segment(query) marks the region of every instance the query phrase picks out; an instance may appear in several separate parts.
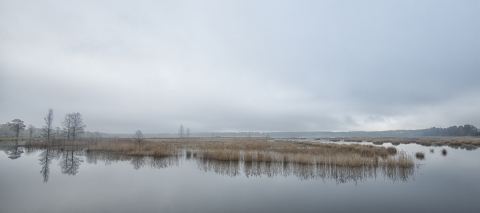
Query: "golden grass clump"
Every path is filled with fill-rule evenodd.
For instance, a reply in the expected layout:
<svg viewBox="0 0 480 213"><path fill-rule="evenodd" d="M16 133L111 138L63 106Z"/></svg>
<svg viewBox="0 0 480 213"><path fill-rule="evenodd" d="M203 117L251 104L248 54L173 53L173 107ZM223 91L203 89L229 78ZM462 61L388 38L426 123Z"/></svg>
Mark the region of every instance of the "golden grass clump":
<svg viewBox="0 0 480 213"><path fill-rule="evenodd" d="M423 152L416 152L415 155L416 158L421 160L425 159L425 153Z"/></svg>
<svg viewBox="0 0 480 213"><path fill-rule="evenodd" d="M391 147L387 147L387 152L390 154L396 154L397 153L397 149L395 147L389 146Z"/></svg>

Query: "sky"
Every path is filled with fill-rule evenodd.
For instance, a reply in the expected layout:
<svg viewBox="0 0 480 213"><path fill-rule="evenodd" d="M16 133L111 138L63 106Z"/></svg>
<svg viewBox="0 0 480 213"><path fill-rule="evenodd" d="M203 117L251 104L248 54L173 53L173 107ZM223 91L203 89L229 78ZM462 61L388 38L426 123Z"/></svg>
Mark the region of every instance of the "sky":
<svg viewBox="0 0 480 213"><path fill-rule="evenodd" d="M41 128L49 108L54 110L55 126L59 126L67 113L80 112L87 130L111 133L134 133L137 129L147 133L175 133L181 124L193 132L230 131L365 131L403 129L417 129L469 124L480 127L480 1L443 1L439 0L411 1L265 1L122 1L0 0L0 123L5 123L17 118Z"/></svg>

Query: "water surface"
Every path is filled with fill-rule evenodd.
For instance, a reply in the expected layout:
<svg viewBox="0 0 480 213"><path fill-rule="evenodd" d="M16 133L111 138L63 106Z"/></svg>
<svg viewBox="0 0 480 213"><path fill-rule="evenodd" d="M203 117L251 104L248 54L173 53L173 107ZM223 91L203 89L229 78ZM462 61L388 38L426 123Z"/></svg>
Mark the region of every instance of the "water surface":
<svg viewBox="0 0 480 213"><path fill-rule="evenodd" d="M409 152L423 151L426 155L425 160L417 161L420 165L413 171L396 172L380 171L358 171L338 168L334 170L295 165L255 164L201 160L183 155L167 158L133 157L101 153L86 153L81 150L70 147L63 150L29 149L10 143L2 143L0 155L0 212L421 212L476 212L480 209L477 204L480 193L480 150L463 147L427 147L414 144L398 144L397 149ZM447 155L443 156L440 151L447 148ZM434 153L430 153L430 149L434 149Z"/></svg>

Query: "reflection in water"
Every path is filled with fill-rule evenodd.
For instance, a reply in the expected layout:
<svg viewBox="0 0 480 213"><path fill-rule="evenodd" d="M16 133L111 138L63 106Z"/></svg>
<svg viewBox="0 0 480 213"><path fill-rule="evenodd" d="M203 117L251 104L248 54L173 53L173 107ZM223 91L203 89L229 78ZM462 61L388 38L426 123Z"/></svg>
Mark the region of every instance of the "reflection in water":
<svg viewBox="0 0 480 213"><path fill-rule="evenodd" d="M54 157L54 151L51 149L46 149L40 154L40 158L39 160L42 167L41 171L40 172L43 178L44 182L48 182L48 180L50 173L50 165Z"/></svg>
<svg viewBox="0 0 480 213"><path fill-rule="evenodd" d="M80 166L83 161L82 157L80 156L82 151L72 149L70 150L65 150L61 153L61 157L59 162L58 164L60 167L63 174L73 175L77 175Z"/></svg>
<svg viewBox="0 0 480 213"><path fill-rule="evenodd" d="M145 157L141 156L132 156L130 160L130 164L132 164L134 169L137 170L146 165Z"/></svg>
<svg viewBox="0 0 480 213"><path fill-rule="evenodd" d="M5 152L8 156L8 158L12 159L12 160L20 158L22 153L24 153L23 148L18 146L18 141L16 141L14 146L8 148Z"/></svg>
<svg viewBox="0 0 480 213"><path fill-rule="evenodd" d="M358 166L352 167L321 164L314 165L314 164L283 163L271 162L261 162L249 161L245 162L235 161L222 161L206 159L196 159L199 169L206 171L213 172L217 174L225 175L234 177L241 175L242 171L247 177L254 176L260 176L264 175L268 177L272 177L280 175L285 176L289 176L293 175L302 180L312 179L333 180L337 183L340 183L364 181L382 176L387 179L394 181L408 181L414 178L415 167L410 167L406 168L383 165L378 167L364 166Z"/></svg>
<svg viewBox="0 0 480 213"><path fill-rule="evenodd" d="M86 153L81 147L71 146L72 147L64 146L53 149L38 149L30 147L25 148L25 152L30 154L40 151L39 159L41 167L41 172L44 182L48 182L52 160L58 159L58 166L60 167L62 174L75 175L79 172L80 167L84 161L90 164L96 164L103 161L107 166L114 162L128 162L136 170L146 166L157 169L178 166L185 160L191 160L196 162L199 169L203 171L234 177L244 175L247 177L264 176L270 177L281 176L287 177L292 176L298 177L301 180L315 179L332 180L338 184L343 183L364 181L381 177L394 181L408 181L414 179L415 170L419 167L402 167L386 161L379 163L364 164L359 166L338 166L338 164L307 164L288 162L245 161L241 160L223 161L207 159L198 157L196 153L186 151L176 156L164 157L155 157L129 156L116 153L90 151ZM8 149L9 156L20 156L23 151L21 147L15 146Z"/></svg>
<svg viewBox="0 0 480 213"><path fill-rule="evenodd" d="M172 166L179 166L183 156L159 157L130 156L115 153L101 152L91 152L93 151L85 153L86 158L86 162L92 164L96 164L100 161L101 162L105 162L105 165L109 165L113 162L117 162L119 161L124 162L128 162L133 165L133 168L137 170L147 165L153 168L159 169L160 168L166 168Z"/></svg>

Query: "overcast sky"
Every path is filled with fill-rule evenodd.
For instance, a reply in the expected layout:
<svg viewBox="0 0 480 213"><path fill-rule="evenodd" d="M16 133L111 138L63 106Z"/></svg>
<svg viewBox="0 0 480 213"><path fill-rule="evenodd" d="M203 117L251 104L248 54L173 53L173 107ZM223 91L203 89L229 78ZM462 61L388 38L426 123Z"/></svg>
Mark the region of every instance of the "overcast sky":
<svg viewBox="0 0 480 213"><path fill-rule="evenodd" d="M228 131L331 131L413 129L469 124L480 126L480 0L466 1L337 1L223 1L44 1L0 0L0 124L19 118L38 127L44 125L43 119L50 108L54 109L55 126L60 126L66 113L80 112L88 130L112 133L132 133L139 129L147 133L174 133L182 123L194 132Z"/></svg>

